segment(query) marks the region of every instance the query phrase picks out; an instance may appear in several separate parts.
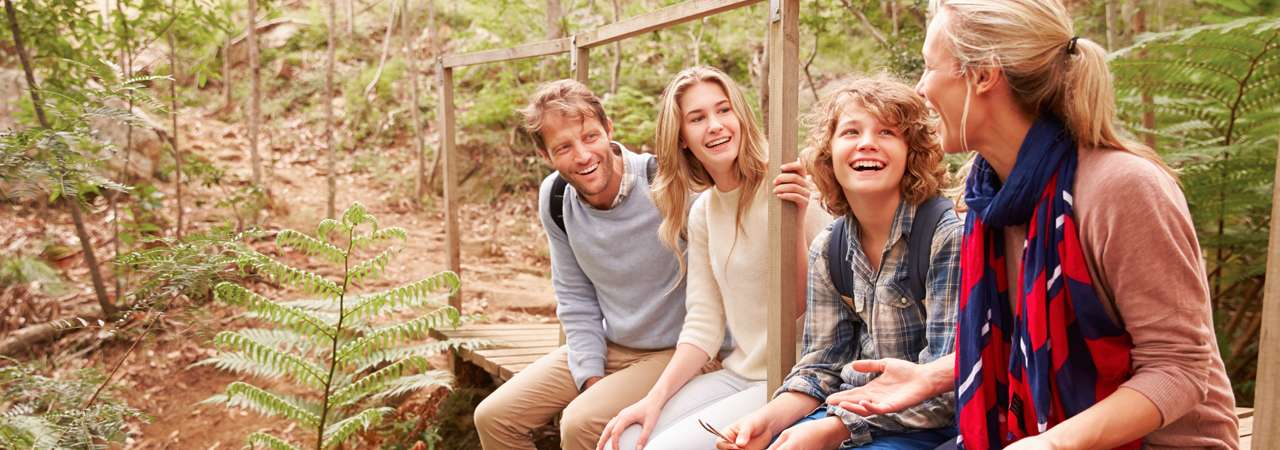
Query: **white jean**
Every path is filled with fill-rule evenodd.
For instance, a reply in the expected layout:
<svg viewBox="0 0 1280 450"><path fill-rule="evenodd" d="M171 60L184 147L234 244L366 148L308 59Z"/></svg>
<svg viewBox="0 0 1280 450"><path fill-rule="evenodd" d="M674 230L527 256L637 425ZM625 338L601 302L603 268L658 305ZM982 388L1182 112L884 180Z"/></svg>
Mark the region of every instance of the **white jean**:
<svg viewBox="0 0 1280 450"><path fill-rule="evenodd" d="M645 446L645 450L696 450L713 449L717 438L698 424L699 418L722 432L737 420L767 404L766 381L753 381L742 377L728 370L723 369L695 377L679 390L665 405ZM634 450L641 431L641 426L637 424L628 428L620 437L618 450Z"/></svg>

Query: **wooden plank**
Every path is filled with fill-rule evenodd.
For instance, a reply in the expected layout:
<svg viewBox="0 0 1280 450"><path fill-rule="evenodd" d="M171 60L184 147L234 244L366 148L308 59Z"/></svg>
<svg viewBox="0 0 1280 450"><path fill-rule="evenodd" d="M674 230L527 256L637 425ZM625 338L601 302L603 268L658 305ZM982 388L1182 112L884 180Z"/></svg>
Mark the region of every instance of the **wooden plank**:
<svg viewBox="0 0 1280 450"><path fill-rule="evenodd" d="M543 356L542 353L538 355L517 355L493 357L487 357L486 360L501 366L509 366L523 364L530 364Z"/></svg>
<svg viewBox="0 0 1280 450"><path fill-rule="evenodd" d="M456 330L445 330L445 334L452 337L482 337L494 339L516 340L521 339L544 337L554 337L556 333L556 329L516 329L493 331L495 330L473 330L460 329Z"/></svg>
<svg viewBox="0 0 1280 450"><path fill-rule="evenodd" d="M456 144L456 129L453 93L453 69L445 66L441 62L437 64L437 74L439 85L439 115L440 141L443 153L444 176L443 180L446 238L445 252L446 256L446 268L461 276L460 253L460 240L458 224L458 162ZM461 312L462 290L461 286L449 300L450 305Z"/></svg>
<svg viewBox="0 0 1280 450"><path fill-rule="evenodd" d="M444 329L445 331L462 330L504 330L525 329L556 330L561 326L557 323L500 323L498 324L467 324L455 329Z"/></svg>
<svg viewBox="0 0 1280 450"><path fill-rule="evenodd" d="M767 392L775 392L794 364L796 356L796 323L798 280L790 269L796 265L789 263L796 260L798 247L793 239L803 239L802 231L797 226L797 209L794 204L782 201L771 195L768 204L769 267L768 298L773 300L768 304ZM798 26L799 0L770 0L768 25L769 83L768 124L769 166L767 180L773 180L779 175L781 162L796 160L799 75Z"/></svg>
<svg viewBox="0 0 1280 450"><path fill-rule="evenodd" d="M578 34L576 45L580 47L594 47L625 39L633 36L668 27L757 3L762 0L691 0L593 29Z"/></svg>
<svg viewBox="0 0 1280 450"><path fill-rule="evenodd" d="M573 48L571 38L560 38L550 40L534 42L511 47L479 51L453 55L446 55L442 57L443 66L449 68L515 60L536 57L556 55L568 52Z"/></svg>
<svg viewBox="0 0 1280 450"><path fill-rule="evenodd" d="M514 347L495 347L476 350L473 352L481 357L488 358L529 355L536 355L540 356L545 355L559 348L557 345L542 346L518 348Z"/></svg>
<svg viewBox="0 0 1280 450"><path fill-rule="evenodd" d="M1247 417L1249 418L1244 418L1239 421L1239 436L1243 437L1246 436L1253 436L1253 427L1254 417Z"/></svg>
<svg viewBox="0 0 1280 450"><path fill-rule="evenodd" d="M1234 411L1237 417L1243 419L1243 418L1252 417L1254 411L1252 408L1238 407Z"/></svg>
<svg viewBox="0 0 1280 450"><path fill-rule="evenodd" d="M1274 178L1268 253L1266 268L1261 329L1256 376L1257 388L1254 399L1255 417L1260 431L1252 442L1252 448L1256 450L1276 448L1280 446L1280 148L1277 148L1277 165Z"/></svg>

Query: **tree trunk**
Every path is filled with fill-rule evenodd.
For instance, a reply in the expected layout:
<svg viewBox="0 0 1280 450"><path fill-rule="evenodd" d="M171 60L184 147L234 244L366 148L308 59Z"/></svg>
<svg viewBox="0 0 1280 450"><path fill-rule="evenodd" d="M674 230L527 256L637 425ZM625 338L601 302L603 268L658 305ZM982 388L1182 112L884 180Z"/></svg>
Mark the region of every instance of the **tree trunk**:
<svg viewBox="0 0 1280 450"><path fill-rule="evenodd" d="M546 0L545 15L545 38L549 40L564 37L564 31L562 25L563 12L561 8L561 0ZM541 65L544 74L544 78L560 78L559 74L551 74L551 70L555 67L555 60L551 58L544 58Z"/></svg>
<svg viewBox="0 0 1280 450"><path fill-rule="evenodd" d="M171 28L168 33L168 42L170 49L169 55L172 79L170 85L170 108L172 136L172 150L175 163L175 178L174 182L176 206L176 237L182 240L184 225L184 210L182 184L183 178L183 160L179 145L180 133L178 126L178 99L176 93L178 70L176 54L176 43L173 30ZM176 21L176 0L172 5L172 13Z"/></svg>
<svg viewBox="0 0 1280 450"><path fill-rule="evenodd" d="M437 40L437 27L434 2L436 0L426 0L428 15L428 44L432 57L436 57L440 55L442 46ZM433 189L440 165L442 150L442 143L437 143L436 151L434 153L429 174L427 178L425 190Z"/></svg>
<svg viewBox="0 0 1280 450"><path fill-rule="evenodd" d="M30 325L16 331L0 341L0 355L14 357L24 353L34 345L53 340L73 331L81 329L73 324L95 323L103 318L95 316L76 316L38 324Z"/></svg>
<svg viewBox="0 0 1280 450"><path fill-rule="evenodd" d="M391 11L384 34L383 42L378 65L372 78L365 88L363 93L366 98L374 91L384 69L385 65L391 46L390 46L398 12L400 3L394 1L391 6Z"/></svg>
<svg viewBox="0 0 1280 450"><path fill-rule="evenodd" d="M128 79L133 76L132 67L133 57L132 38L128 21L123 8L123 0L117 0L116 4L117 12L121 19L120 23L122 32L120 62L123 78ZM130 167L131 163L133 127L131 122L126 122L124 153L124 160L118 175L118 181L124 184L130 184ZM113 249L113 259L118 260L121 254L120 245L120 227L119 192L108 196L111 200L113 235L112 243ZM113 266L112 271L113 282L115 289L115 298L122 298L122 293L126 286L124 279L118 271L119 266ZM126 92L128 112L132 113L134 108L134 97L132 91Z"/></svg>
<svg viewBox="0 0 1280 450"><path fill-rule="evenodd" d="M232 107L232 94L233 80L229 55L232 37L228 34L224 41L222 48L223 63L222 66L222 94L224 101L222 109L225 111Z"/></svg>
<svg viewBox="0 0 1280 450"><path fill-rule="evenodd" d="M347 36L352 37L355 32L355 0L346 0L346 14Z"/></svg>
<svg viewBox="0 0 1280 450"><path fill-rule="evenodd" d="M609 92L612 94L618 91L621 67L623 57L622 52L621 41L614 42L614 59L610 74L610 85ZM618 22L621 18L622 10L621 5L619 0L612 0L613 12L613 22Z"/></svg>
<svg viewBox="0 0 1280 450"><path fill-rule="evenodd" d="M1105 10L1105 30L1106 44L1108 52L1115 50L1115 36L1114 27L1115 11L1114 0L1105 0L1104 8Z"/></svg>
<svg viewBox="0 0 1280 450"><path fill-rule="evenodd" d="M336 218L336 162L337 156L333 135L335 127L333 105L334 92L333 87L335 64L336 0L328 0L327 45L326 57L325 82L324 92L321 96L321 100L325 102L325 139L328 162L327 179L328 191L326 207L326 218Z"/></svg>
<svg viewBox="0 0 1280 450"><path fill-rule="evenodd" d="M111 317L116 314L116 308L108 296L91 240L83 221L78 192L63 192L63 199L71 214L77 235L83 251L85 263L88 267L95 294L104 316ZM42 128L50 130L51 126L46 116L29 56L25 47L12 0L4 0L5 8L16 51L21 62L37 119ZM60 156L54 155L57 165L55 170L62 171L66 168Z"/></svg>
<svg viewBox="0 0 1280 450"><path fill-rule="evenodd" d="M423 132L421 123L419 81L417 60L418 60L415 43L417 35L414 31L412 10L406 0L402 0L402 29L404 33L404 51L409 74L410 119L412 123L413 136L412 137L417 165L415 172L415 179L416 195L414 201L415 206L421 206L425 190L425 151L423 143Z"/></svg>
<svg viewBox="0 0 1280 450"><path fill-rule="evenodd" d="M546 39L556 39L564 36L564 31L562 25L563 14L560 0L546 0L545 21L546 19Z"/></svg>
<svg viewBox="0 0 1280 450"><path fill-rule="evenodd" d="M252 183L259 188L269 192L264 183L262 169L262 163L259 153L260 89L260 64L259 45L257 31L257 0L248 0L249 16L249 58L251 77L251 95L249 121L248 125L251 163L252 167Z"/></svg>

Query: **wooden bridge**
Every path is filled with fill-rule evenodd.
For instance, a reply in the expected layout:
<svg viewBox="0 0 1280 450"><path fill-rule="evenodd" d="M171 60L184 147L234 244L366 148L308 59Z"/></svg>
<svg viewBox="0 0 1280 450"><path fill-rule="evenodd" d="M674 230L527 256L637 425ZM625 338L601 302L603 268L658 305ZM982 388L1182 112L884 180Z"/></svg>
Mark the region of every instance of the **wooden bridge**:
<svg viewBox="0 0 1280 450"><path fill-rule="evenodd" d="M440 56L435 64L439 85L439 130L442 149L446 238L446 262L448 269L461 274L458 216L459 192L453 73L454 68L529 58L569 54L571 76L588 85L589 49L697 19L763 2L763 0L691 0L585 31L570 37L529 43L514 47ZM769 0L766 8L768 73L766 116L769 153L768 179L779 175L781 162L796 159L799 76L798 26L799 0ZM1280 448L1280 374L1280 255L1280 226L1271 226L1263 305L1256 397L1261 427L1256 443L1253 438L1254 409L1239 408L1241 449ZM557 324L473 324L454 330L432 332L435 338L485 338L499 344L493 348L455 353L454 370L461 380L468 377L465 372L483 371L500 384L564 342ZM769 201L769 280L768 297L779 300L768 305L768 383L770 392L779 385L796 360L795 321L782 319L795 316L794 279L782 276L781 261L794 261L796 246L784 245L783 236L797 236L795 206L771 197ZM1272 224L1280 224L1280 158L1277 159L1277 181L1273 189ZM461 292L450 299L451 305L461 310Z"/></svg>

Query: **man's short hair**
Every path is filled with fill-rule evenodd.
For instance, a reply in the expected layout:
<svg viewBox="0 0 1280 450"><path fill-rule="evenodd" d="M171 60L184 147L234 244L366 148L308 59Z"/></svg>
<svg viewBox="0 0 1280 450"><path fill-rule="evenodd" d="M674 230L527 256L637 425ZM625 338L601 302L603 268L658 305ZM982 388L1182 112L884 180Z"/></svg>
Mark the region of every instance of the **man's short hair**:
<svg viewBox="0 0 1280 450"><path fill-rule="evenodd" d="M544 156L549 154L541 132L548 113L554 112L568 118L578 119L593 118L605 126L608 120L600 100L587 86L573 79L563 79L544 84L536 92L527 106L519 110L523 120L522 129L534 142L537 148Z"/></svg>

